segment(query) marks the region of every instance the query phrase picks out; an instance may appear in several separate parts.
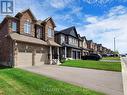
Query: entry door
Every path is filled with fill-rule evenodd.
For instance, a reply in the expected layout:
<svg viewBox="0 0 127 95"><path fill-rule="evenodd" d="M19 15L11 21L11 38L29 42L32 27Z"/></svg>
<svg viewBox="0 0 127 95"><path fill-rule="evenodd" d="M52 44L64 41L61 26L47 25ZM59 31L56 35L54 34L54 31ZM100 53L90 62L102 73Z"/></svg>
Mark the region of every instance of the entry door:
<svg viewBox="0 0 127 95"><path fill-rule="evenodd" d="M73 59L76 59L76 51L73 51Z"/></svg>

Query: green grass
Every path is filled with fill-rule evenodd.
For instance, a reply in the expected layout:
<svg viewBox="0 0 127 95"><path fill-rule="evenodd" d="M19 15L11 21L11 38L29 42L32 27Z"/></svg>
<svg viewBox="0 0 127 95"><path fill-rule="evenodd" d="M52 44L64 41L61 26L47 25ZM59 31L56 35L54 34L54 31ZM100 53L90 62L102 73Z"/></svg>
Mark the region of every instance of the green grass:
<svg viewBox="0 0 127 95"><path fill-rule="evenodd" d="M120 57L103 57L102 60L116 60L120 61Z"/></svg>
<svg viewBox="0 0 127 95"><path fill-rule="evenodd" d="M31 73L27 71L22 70L13 68L8 68L10 69L0 69L0 95L104 95L104 94L97 92L84 88L76 86L60 81L43 76L37 74Z"/></svg>
<svg viewBox="0 0 127 95"><path fill-rule="evenodd" d="M94 69L103 70L113 71L117 71L120 72L121 70L121 66L120 62L106 62L98 61L84 60L67 60L69 61L64 61L66 62L60 65L63 66L68 66L73 67L86 68Z"/></svg>

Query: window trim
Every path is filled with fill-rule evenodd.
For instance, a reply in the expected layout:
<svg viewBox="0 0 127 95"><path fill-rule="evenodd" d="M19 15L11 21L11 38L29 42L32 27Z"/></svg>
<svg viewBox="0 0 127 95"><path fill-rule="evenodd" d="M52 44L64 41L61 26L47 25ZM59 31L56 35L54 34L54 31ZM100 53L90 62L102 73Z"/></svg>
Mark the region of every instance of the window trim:
<svg viewBox="0 0 127 95"><path fill-rule="evenodd" d="M50 27L48 27L48 37L52 38L53 34L52 32L52 28ZM50 36L49 33L50 32ZM49 30L50 28L50 31Z"/></svg>
<svg viewBox="0 0 127 95"><path fill-rule="evenodd" d="M24 27L24 33L31 34L31 30L32 26L29 20L27 20L26 22L25 20Z"/></svg>
<svg viewBox="0 0 127 95"><path fill-rule="evenodd" d="M16 21L12 21L11 24L11 28L13 32L16 32L17 30L17 22ZM16 26L13 26L14 25ZM15 28L15 29L14 30L14 28Z"/></svg>

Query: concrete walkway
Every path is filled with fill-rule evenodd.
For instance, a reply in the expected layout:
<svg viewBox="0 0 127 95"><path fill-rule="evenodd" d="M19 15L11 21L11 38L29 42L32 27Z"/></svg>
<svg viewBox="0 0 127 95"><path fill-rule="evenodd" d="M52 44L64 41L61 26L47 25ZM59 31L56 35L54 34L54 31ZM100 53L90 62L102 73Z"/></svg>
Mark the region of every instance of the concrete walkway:
<svg viewBox="0 0 127 95"><path fill-rule="evenodd" d="M80 68L68 67L52 65L43 65L41 66L26 67L22 67L22 69L23 69L36 73L44 75L55 79L60 80L76 85L81 86L87 88L88 88L101 92L106 93L108 95L123 95L122 82L122 77L121 72L116 72L108 71L98 70L88 69Z"/></svg>

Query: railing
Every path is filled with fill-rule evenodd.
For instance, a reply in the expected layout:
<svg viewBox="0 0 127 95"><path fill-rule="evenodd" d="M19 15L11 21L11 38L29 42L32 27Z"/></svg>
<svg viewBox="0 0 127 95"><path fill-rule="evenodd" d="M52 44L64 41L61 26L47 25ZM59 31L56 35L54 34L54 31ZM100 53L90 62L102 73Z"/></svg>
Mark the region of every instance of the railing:
<svg viewBox="0 0 127 95"><path fill-rule="evenodd" d="M54 64L60 64L59 60L57 59L52 59L52 64L56 65Z"/></svg>

